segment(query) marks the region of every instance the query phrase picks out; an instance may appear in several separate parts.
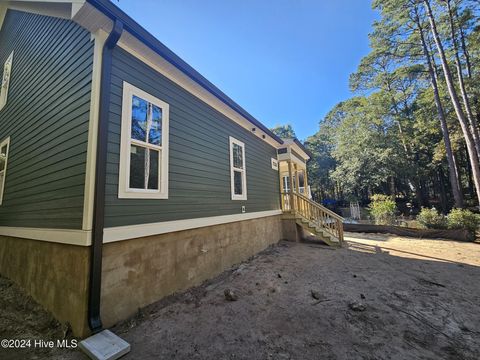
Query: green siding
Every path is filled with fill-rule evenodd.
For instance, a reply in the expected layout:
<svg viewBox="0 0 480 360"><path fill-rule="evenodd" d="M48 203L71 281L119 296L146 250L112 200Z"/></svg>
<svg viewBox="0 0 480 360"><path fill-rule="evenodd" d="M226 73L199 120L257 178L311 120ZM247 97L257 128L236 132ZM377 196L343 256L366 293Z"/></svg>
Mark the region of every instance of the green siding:
<svg viewBox="0 0 480 360"><path fill-rule="evenodd" d="M68 20L8 10L0 35L0 63L1 67L9 55L14 50L13 64L7 105L0 113L0 141L10 135L10 147L3 203L0 207L0 226L80 229L82 224L84 191L93 54L93 44L90 40L90 33Z"/></svg>
<svg viewBox="0 0 480 360"><path fill-rule="evenodd" d="M121 49L116 48L114 52L112 75L107 172L105 221L107 227L242 213L241 206L245 204L247 212L253 212L280 209L278 172L271 168L271 157L276 158L276 149L236 124L214 109ZM118 199L118 180L122 94L123 80L170 104L169 200L147 199ZM245 143L248 201L232 201L230 189L229 135Z"/></svg>

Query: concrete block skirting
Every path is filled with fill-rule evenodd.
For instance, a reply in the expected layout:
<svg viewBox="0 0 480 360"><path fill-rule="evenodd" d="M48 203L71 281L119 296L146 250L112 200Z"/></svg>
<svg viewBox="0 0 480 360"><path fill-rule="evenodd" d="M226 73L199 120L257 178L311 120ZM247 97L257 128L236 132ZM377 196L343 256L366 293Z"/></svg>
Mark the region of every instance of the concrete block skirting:
<svg viewBox="0 0 480 360"><path fill-rule="evenodd" d="M185 290L219 274L231 266L245 260L283 238L282 215L274 216L206 227L122 241L104 244L103 257L101 312L104 326L108 327L134 314L139 309L175 292Z"/></svg>

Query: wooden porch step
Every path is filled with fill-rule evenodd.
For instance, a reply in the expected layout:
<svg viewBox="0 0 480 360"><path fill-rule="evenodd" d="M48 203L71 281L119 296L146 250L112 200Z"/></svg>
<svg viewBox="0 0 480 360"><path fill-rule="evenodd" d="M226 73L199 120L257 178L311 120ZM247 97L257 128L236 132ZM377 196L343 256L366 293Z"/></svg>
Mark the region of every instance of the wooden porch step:
<svg viewBox="0 0 480 360"><path fill-rule="evenodd" d="M296 223L301 226L306 230L315 235L323 241L329 245L335 247L341 247L340 241L335 237L330 234L326 231L319 227L309 220L300 216L296 216Z"/></svg>

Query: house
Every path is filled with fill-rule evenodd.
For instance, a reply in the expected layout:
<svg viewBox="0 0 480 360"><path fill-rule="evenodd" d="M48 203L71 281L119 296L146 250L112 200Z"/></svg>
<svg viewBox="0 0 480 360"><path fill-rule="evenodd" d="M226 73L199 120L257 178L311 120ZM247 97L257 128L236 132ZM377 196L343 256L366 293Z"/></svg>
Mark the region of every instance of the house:
<svg viewBox="0 0 480 360"><path fill-rule="evenodd" d="M0 274L14 280L61 322L69 322L75 335L84 336L131 316L140 308L168 295L200 283L282 239L297 239L300 227L315 232L332 244L341 242L341 218L304 196L308 188L306 171L307 151L297 139L280 139L108 0L74 0L16 1L0 2L0 63L3 73L0 101Z"/></svg>

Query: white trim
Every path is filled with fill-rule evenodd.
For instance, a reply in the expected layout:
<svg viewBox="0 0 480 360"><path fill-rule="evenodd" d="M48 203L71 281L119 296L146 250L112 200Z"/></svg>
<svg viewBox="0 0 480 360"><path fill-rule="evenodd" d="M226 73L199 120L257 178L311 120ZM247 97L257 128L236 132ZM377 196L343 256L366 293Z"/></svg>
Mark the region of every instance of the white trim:
<svg viewBox="0 0 480 360"><path fill-rule="evenodd" d="M292 153L290 153L290 158L291 160L302 168L306 168L306 162L296 156Z"/></svg>
<svg viewBox="0 0 480 360"><path fill-rule="evenodd" d="M283 139L284 141L284 145L288 146L290 152L293 147L293 150L303 157L303 159L305 162L309 160L310 158L310 156L296 143L295 143L294 139Z"/></svg>
<svg viewBox="0 0 480 360"><path fill-rule="evenodd" d="M5 17L7 10L7 6L3 5L0 5L0 31L1 31Z"/></svg>
<svg viewBox="0 0 480 360"><path fill-rule="evenodd" d="M230 164L231 186L231 200L247 200L247 192L246 169L245 147L244 143L230 136L229 139ZM234 167L233 151L233 147L234 143L242 148L242 153L243 167L242 169ZM235 171L239 172L240 171L242 175L242 194L240 195L235 194L234 187L234 173Z"/></svg>
<svg viewBox="0 0 480 360"><path fill-rule="evenodd" d="M13 58L14 52L12 51L6 60L3 66L2 77L0 95L0 111L4 108L7 103L8 99L8 93L10 85L11 80L11 76L13 64ZM8 72L8 76L6 81L4 85L5 76L5 73Z"/></svg>
<svg viewBox="0 0 480 360"><path fill-rule="evenodd" d="M5 192L5 182L7 171L9 152L10 154L10 137L8 137L1 142L0 143L0 152L2 147L6 145L7 147L5 162L3 173L2 183L0 185L0 205L2 205L4 190Z"/></svg>
<svg viewBox="0 0 480 360"><path fill-rule="evenodd" d="M83 246L91 246L91 231L77 230L44 228L32 228L14 227L0 226L0 235L29 239L58 243Z"/></svg>
<svg viewBox="0 0 480 360"><path fill-rule="evenodd" d="M271 158L271 166L273 170L279 171L279 161L277 159L273 158Z"/></svg>
<svg viewBox="0 0 480 360"><path fill-rule="evenodd" d="M276 149L282 145L267 134L257 128L257 131L253 132L251 127L257 127L251 121L247 119L217 98L183 73L141 42L125 30L118 43L118 46L147 65L184 89L231 120L247 130L252 134L266 142Z"/></svg>
<svg viewBox="0 0 480 360"><path fill-rule="evenodd" d="M97 144L97 139L99 116L100 97L101 77L101 70L103 47L108 34L101 30L91 36L94 43L94 48L92 74L92 80L89 121L88 138L84 194L83 218L82 225L82 230L91 230L93 227L93 211L95 184L95 176Z"/></svg>
<svg viewBox="0 0 480 360"><path fill-rule="evenodd" d="M71 19L72 9L73 3L80 3L85 1L83 0L76 1L74 0L69 0L65 1L61 0L23 0L19 1L9 1L6 6L11 9L45 16L49 16L61 18L66 19Z"/></svg>
<svg viewBox="0 0 480 360"><path fill-rule="evenodd" d="M252 133L252 127L256 127L252 122L211 94L205 89L144 44L139 40L127 31L124 31L118 44L122 48L146 64L224 115L273 147L277 148L281 145L269 135L259 129ZM113 22L107 16L84 0L46 0L39 2L36 0L27 0L23 1L8 1L6 7L23 11L62 18L71 19L92 33L96 33L99 29L103 29L107 34L111 31ZM0 6L0 26L1 24L1 5Z"/></svg>
<svg viewBox="0 0 480 360"><path fill-rule="evenodd" d="M149 236L162 234L185 230L197 228L217 225L260 218L279 215L283 214L281 210L272 210L268 211L238 214L201 218L180 220L164 222L144 224L124 226L105 228L104 231L104 243L112 242Z"/></svg>
<svg viewBox="0 0 480 360"><path fill-rule="evenodd" d="M179 231L224 224L272 216L281 215L282 210L272 210L260 212L248 213L201 218L180 220L164 222L134 225L104 228L104 243L112 242L142 237L162 234ZM5 226L0 226L0 236L6 236L50 242L82 246L89 246L92 244L91 239L91 231L67 229L39 228L11 227Z"/></svg>
<svg viewBox="0 0 480 360"><path fill-rule="evenodd" d="M121 139L118 198L164 199L168 199L169 143L169 104L134 86L124 81L123 88ZM134 189L129 187L130 159L130 148L132 144L136 145L139 142L131 139L132 97L135 95L162 109L162 145L159 147L148 144L138 145L147 148L154 148L160 152L159 156L160 166L158 168L159 173L158 177L160 185L158 190Z"/></svg>

